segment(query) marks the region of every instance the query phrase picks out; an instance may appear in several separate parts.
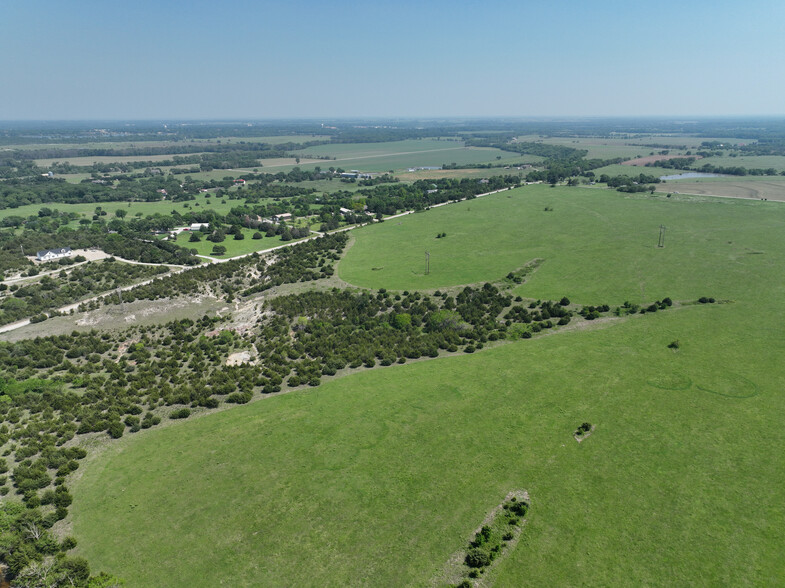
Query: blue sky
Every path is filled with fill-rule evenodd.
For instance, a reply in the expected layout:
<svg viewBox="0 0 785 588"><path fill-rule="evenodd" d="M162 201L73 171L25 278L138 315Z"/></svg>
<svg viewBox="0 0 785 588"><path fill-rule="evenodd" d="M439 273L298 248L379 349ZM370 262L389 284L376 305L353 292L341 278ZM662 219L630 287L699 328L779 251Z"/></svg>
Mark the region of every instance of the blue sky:
<svg viewBox="0 0 785 588"><path fill-rule="evenodd" d="M184 119L312 117L744 115L785 114L785 1L585 1L454 2L238 1L169 1L0 0L0 119Z"/></svg>

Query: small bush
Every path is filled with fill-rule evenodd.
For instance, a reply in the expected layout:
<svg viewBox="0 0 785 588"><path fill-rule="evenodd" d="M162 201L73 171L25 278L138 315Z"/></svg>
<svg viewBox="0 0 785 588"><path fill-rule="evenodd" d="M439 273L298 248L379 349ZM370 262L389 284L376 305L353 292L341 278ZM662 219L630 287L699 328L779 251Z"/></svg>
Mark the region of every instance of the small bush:
<svg viewBox="0 0 785 588"><path fill-rule="evenodd" d="M112 421L108 427L107 431L110 436L115 439L122 437L125 429L125 425L119 421Z"/></svg>
<svg viewBox="0 0 785 588"><path fill-rule="evenodd" d="M468 552L465 558L465 563L472 568L481 568L487 566L491 563L491 555L486 551L479 548L471 548Z"/></svg>
<svg viewBox="0 0 785 588"><path fill-rule="evenodd" d="M190 416L191 412L189 408L182 408L174 411L169 415L169 419L184 419Z"/></svg>

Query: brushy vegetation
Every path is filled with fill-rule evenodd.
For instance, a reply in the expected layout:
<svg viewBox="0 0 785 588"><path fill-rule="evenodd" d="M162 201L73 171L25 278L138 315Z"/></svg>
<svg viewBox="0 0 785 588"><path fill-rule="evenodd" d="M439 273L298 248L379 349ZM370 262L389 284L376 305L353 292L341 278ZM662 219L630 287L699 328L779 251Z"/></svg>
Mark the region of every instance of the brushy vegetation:
<svg viewBox="0 0 785 588"><path fill-rule="evenodd" d="M0 283L0 324L9 323L61 307L92 295L98 294L121 287L142 279L168 272L170 268L163 266L149 266L126 264L114 261L110 259L77 267L69 271L63 269L58 273L42 276L38 281L25 281L9 286Z"/></svg>
<svg viewBox="0 0 785 588"><path fill-rule="evenodd" d="M94 331L0 344L0 375L6 378L0 387L0 415L2 422L0 444L13 459L11 482L28 509L42 508L41 521L48 528L66 516L72 499L64 483L86 452L76 447L64 448L76 435L105 432L113 440L159 424L163 414L174 420L189 418L193 409L215 409L222 403L247 404L256 393L268 394L303 385L319 386L323 376L331 376L346 368L386 366L425 356L438 357L440 350L474 352L488 342L508 338L507 328L518 322L527 336L553 327L552 316L561 318L558 324L566 324L572 314L567 299L519 305L489 282L479 288L465 287L455 296L386 292L314 291L271 298L255 330L245 336L221 328L222 318L177 321L149 331L129 330L113 335ZM288 248L270 265L251 258L176 274L130 291L131 298L193 293L207 283L220 288L221 295L230 301L235 294L234 276L253 279L264 289L284 283L317 280L328 275L327 262L339 254L347 240L344 234L335 234ZM29 564L41 565L43 554L28 549L26 558L18 560L12 575L22 574ZM250 350L253 361L227 366L228 355L238 350ZM249 265L258 272L249 276ZM5 553L9 558L19 547Z"/></svg>

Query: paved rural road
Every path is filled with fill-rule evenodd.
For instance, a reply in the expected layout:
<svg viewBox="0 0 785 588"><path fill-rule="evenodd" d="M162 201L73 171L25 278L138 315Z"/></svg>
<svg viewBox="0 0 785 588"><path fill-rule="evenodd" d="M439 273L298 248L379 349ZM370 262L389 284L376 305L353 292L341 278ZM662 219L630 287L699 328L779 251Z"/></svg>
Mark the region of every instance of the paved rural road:
<svg viewBox="0 0 785 588"><path fill-rule="evenodd" d="M247 257L256 254L265 255L284 248L293 246L323 236L321 232L310 237L264 250L245 254L226 259L220 259L207 256L198 256L209 260L213 263L222 263ZM169 266L178 268L170 272L133 284L120 288L119 291L125 291L148 284L156 280L197 268L201 266ZM62 313L70 313L71 309L76 310L81 304L87 304L113 294L118 291L117 289L56 309ZM21 328L32 322L28 319L0 326L0 334ZM333 232L343 232L362 227L373 223L367 223L362 225L352 225ZM414 211L408 211L387 217L383 220L393 219L415 213ZM123 262L140 265L168 265L166 264L150 264L117 258ZM509 188L501 189L477 195L476 198L485 196L508 190ZM460 201L449 201L429 207L435 208Z"/></svg>

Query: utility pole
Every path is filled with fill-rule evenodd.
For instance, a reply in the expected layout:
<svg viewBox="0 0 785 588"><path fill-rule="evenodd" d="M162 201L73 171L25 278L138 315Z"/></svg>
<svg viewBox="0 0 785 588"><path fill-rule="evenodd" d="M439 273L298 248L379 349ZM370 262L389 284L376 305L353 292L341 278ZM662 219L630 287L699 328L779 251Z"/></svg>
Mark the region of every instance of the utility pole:
<svg viewBox="0 0 785 588"><path fill-rule="evenodd" d="M429 275L429 264L430 254L426 250L425 255L425 275Z"/></svg>

